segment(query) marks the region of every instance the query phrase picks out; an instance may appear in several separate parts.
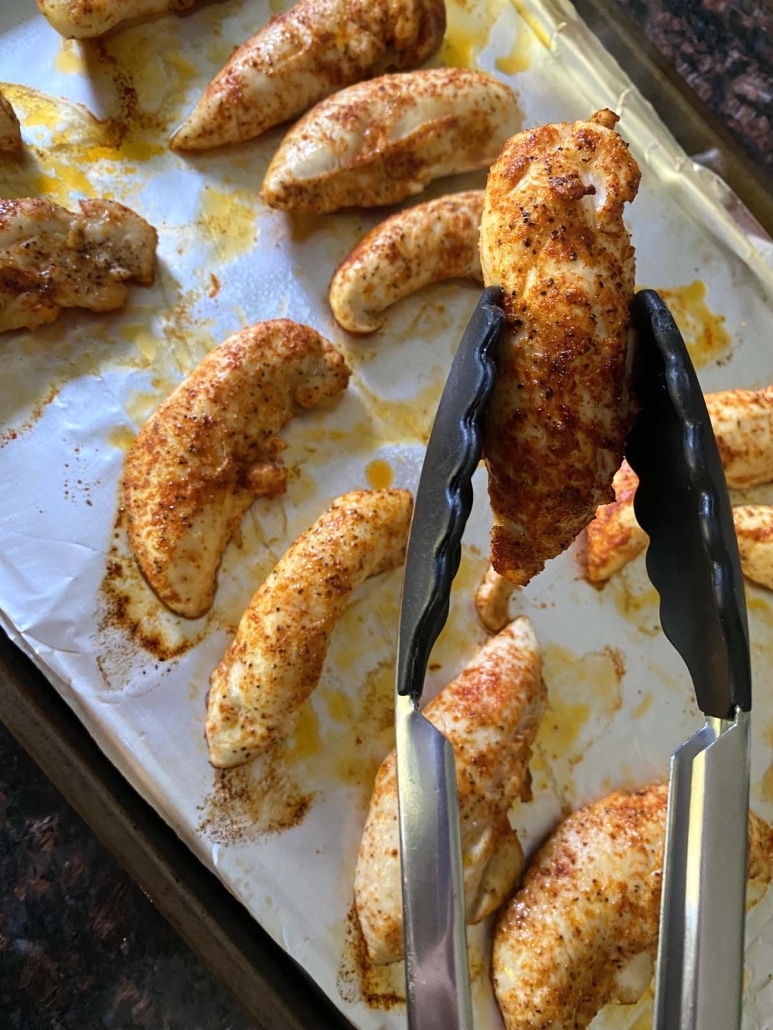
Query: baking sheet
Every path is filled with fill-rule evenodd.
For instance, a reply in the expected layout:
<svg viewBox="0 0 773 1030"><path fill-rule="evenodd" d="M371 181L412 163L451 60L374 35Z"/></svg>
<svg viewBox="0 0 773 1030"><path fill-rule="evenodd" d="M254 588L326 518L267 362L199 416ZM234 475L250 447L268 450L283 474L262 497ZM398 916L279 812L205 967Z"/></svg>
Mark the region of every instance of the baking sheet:
<svg viewBox="0 0 773 1030"><path fill-rule="evenodd" d="M324 299L331 271L379 213L294 219L260 208L256 190L282 130L230 151L186 159L167 151L164 140L230 51L271 14L266 4L227 2L124 30L89 46L63 42L36 13L0 13L0 77L12 84L28 148L24 160L0 168L5 196L45 192L62 202L105 194L132 205L159 228L161 268L153 289L134 289L122 315L69 314L35 333L6 334L0 396L0 603L4 627L52 680L121 771L359 1027L402 1026L402 967L376 973L363 969L351 918L351 886L357 846L375 769L391 744L391 671L400 573L369 582L358 592L334 637L323 679L280 766L215 775L206 760L202 723L207 680L250 597L290 541L343 490L371 485L414 485L423 446L448 363L478 294L472 284L442 284L400 305L383 331L364 340L346 336L334 324ZM342 402L294 421L286 432L290 484L283 500L257 503L224 558L214 610L191 624L162 611L132 569L115 504L125 450L143 419L209 348L247 322L282 315L310 323L340 345L356 374ZM471 8L450 3L446 60L492 69L516 88L525 124L585 116L598 106L614 106L645 174L641 194L630 211L640 284L676 290L668 299L682 320L706 389L770 383L773 363L763 343L770 318L772 277L757 246L727 212L721 183L691 163L566 5L517 7L501 2ZM557 560L512 602L512 613L528 613L543 644L551 703L533 761L535 800L512 813L530 849L563 810L615 787L664 777L671 748L698 725L686 674L658 631L656 599L638 561L600 593L583 583L577 549ZM481 471L448 626L433 655L430 693L452 677L482 638L470 594L485 567L488 517ZM755 686L752 805L771 818L773 712L766 687L773 637L769 594L749 588ZM773 1012L771 903L768 898L750 916L748 1027L765 1027ZM498 1026L487 983L485 926L471 931L478 1027ZM622 1028L646 1025L648 997L638 1005L607 1011L593 1026ZM430 195L483 182L482 175L433 184Z"/></svg>

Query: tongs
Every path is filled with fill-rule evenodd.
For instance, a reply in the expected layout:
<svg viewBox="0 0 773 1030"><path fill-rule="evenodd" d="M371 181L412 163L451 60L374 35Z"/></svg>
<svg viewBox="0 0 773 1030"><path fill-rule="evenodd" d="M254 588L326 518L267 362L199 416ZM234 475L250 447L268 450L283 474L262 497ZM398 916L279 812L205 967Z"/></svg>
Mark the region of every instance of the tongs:
<svg viewBox="0 0 773 1030"><path fill-rule="evenodd" d="M462 534L472 506L471 480L482 451L482 418L496 376L492 352L504 326L504 314L498 303L501 291L493 286L484 291L460 343L439 404L419 480L406 557L397 650L395 713L400 842L401 853L408 1026L413 1030L472 1030L472 1017L465 920L459 808L453 749L445 737L419 711L429 653L448 616L451 584L460 563Z"/></svg>
<svg viewBox="0 0 773 1030"><path fill-rule="evenodd" d="M706 724L672 756L664 861L661 923L656 977L655 1030L733 1030L740 1026L748 823L750 664L743 580L724 473L700 387L683 340L665 304L654 291L641 291L634 299L632 314L637 336L635 388L641 406L625 454L640 479L634 505L639 523L651 535L646 568L661 597L662 629L687 663ZM483 417L495 376L492 352L504 325L498 288L483 293L455 356L432 430L418 486L404 573L396 674L396 741L408 1020L410 1030L466 1030L472 1026L458 802L453 748L418 710L429 654L447 618L451 584L459 564L462 533L472 506L471 478L481 455Z"/></svg>
<svg viewBox="0 0 773 1030"><path fill-rule="evenodd" d="M637 520L651 538L646 560L649 577L659 593L662 630L686 663L706 724L676 750L671 759L653 1030L737 1030L741 1022L748 826L751 669L743 579L730 502L718 449L698 380L678 328L662 299L649 289L636 294L631 315L638 335L635 383L641 410L628 440L626 456L640 479L634 502Z"/></svg>

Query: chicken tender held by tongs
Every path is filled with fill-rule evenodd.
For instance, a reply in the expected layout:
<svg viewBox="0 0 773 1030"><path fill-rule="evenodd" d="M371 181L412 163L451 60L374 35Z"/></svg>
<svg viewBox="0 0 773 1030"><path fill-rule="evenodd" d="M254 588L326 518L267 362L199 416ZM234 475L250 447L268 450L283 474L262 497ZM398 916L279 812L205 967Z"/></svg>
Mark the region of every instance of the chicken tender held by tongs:
<svg viewBox="0 0 773 1030"><path fill-rule="evenodd" d="M444 0L301 0L292 9L276 17L238 48L218 75L210 82L196 107L172 138L171 145L177 150L200 150L255 138L268 129L298 115L338 89L393 69L406 70L418 67L434 53L442 39L445 27Z"/></svg>
<svg viewBox="0 0 773 1030"><path fill-rule="evenodd" d="M634 253L622 217L624 204L635 199L641 172L614 127L618 116L602 110L583 123L546 125L519 133L510 140L489 173L480 237L481 258L485 285L501 285L507 326L496 356L498 378L487 413L484 446L493 516L492 563L497 572L523 586L551 559L565 550L593 517L597 505L611 499L611 480L621 461L625 439L636 410L630 387L632 353L629 308L634 289Z"/></svg>

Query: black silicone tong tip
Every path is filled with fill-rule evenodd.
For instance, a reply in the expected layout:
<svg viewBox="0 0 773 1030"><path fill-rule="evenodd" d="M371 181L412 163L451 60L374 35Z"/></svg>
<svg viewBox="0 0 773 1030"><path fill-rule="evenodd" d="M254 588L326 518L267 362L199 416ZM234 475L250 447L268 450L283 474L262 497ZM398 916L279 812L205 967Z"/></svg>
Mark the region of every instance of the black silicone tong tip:
<svg viewBox="0 0 773 1030"><path fill-rule="evenodd" d="M646 561L650 578L660 595L660 615L664 633L685 661L694 683L699 708L708 716L733 719L737 707L748 711L751 706L751 676L744 586L729 497L718 449L700 385L680 332L664 301L652 290L644 290L636 295L631 309L637 337L634 383L641 409L628 439L626 456L640 480L634 502L637 520L651 538Z"/></svg>
<svg viewBox="0 0 773 1030"><path fill-rule="evenodd" d="M411 577L411 584L404 583L398 651L397 686L399 695L409 695L416 704L421 695L429 654L448 617L451 584L460 564L462 534L471 510L473 496L471 480L481 456L484 412L495 380L495 368L492 353L504 327L504 314L499 305L502 290L498 287L489 287L483 292L455 354L439 405L428 444L417 491L406 559L406 578Z"/></svg>

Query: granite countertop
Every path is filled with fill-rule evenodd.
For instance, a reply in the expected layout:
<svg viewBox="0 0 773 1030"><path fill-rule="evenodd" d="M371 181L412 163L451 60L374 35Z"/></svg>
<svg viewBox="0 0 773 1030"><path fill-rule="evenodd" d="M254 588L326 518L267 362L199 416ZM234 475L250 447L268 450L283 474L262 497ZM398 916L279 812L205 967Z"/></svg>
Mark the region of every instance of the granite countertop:
<svg viewBox="0 0 773 1030"><path fill-rule="evenodd" d="M252 1026L220 984L208 973L2 726L0 730L0 1026L9 1030L78 1030L150 1028L156 1030L239 1030ZM773 170L773 8L764 3L733 0L617 0L662 54L725 125L760 168Z"/></svg>

